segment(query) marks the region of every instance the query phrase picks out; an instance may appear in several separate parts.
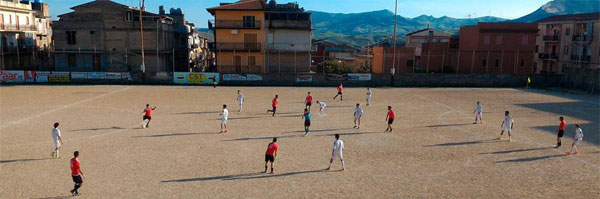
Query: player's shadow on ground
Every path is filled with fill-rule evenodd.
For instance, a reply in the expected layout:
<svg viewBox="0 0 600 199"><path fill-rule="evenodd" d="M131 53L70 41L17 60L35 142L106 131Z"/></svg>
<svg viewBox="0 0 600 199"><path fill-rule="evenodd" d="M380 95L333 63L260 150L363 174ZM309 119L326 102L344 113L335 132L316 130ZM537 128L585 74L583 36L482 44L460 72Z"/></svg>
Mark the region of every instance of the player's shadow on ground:
<svg viewBox="0 0 600 199"><path fill-rule="evenodd" d="M261 172L242 174L229 175L219 176L208 177L198 178L192 178L172 180L165 181L161 181L162 183L181 182L192 182L201 181L224 180L233 180L254 179L269 178L290 176L304 174L314 173L327 172L327 171L323 169L322 169L317 170L301 171L276 174L268 174Z"/></svg>
<svg viewBox="0 0 600 199"><path fill-rule="evenodd" d="M279 138L277 139L285 138L300 137L302 136L294 135L288 135L284 136L276 136L258 137L250 137L240 138L232 139L220 140L223 141L240 141L257 140L270 140L274 138Z"/></svg>
<svg viewBox="0 0 600 199"><path fill-rule="evenodd" d="M99 128L95 128L83 129L79 129L71 130L72 132L85 131L90 131L107 130L120 130L125 129L125 128L113 126L114 127Z"/></svg>
<svg viewBox="0 0 600 199"><path fill-rule="evenodd" d="M67 196L58 196L52 197L36 198L37 199L63 199L70 198L74 198L76 197L69 195L65 195Z"/></svg>
<svg viewBox="0 0 600 199"><path fill-rule="evenodd" d="M249 116L247 117L229 117L228 120L239 120L252 119L261 118L263 117ZM210 119L212 120L216 120L220 121L222 119L218 118L216 119Z"/></svg>
<svg viewBox="0 0 600 199"><path fill-rule="evenodd" d="M175 114L182 115L186 115L201 114L217 114L222 112L219 111L208 111L204 112L190 112L174 113Z"/></svg>
<svg viewBox="0 0 600 199"><path fill-rule="evenodd" d="M384 132L354 132L350 133L337 133L341 136L347 136L364 135L377 134L386 133ZM333 136L336 134L334 133L329 133L331 134L327 134L315 135L318 136Z"/></svg>
<svg viewBox="0 0 600 199"><path fill-rule="evenodd" d="M184 136L201 135L206 135L217 134L221 134L217 132L207 132L205 133L182 133L164 134L153 135L141 136L134 136L134 138L154 138L167 137Z"/></svg>
<svg viewBox="0 0 600 199"><path fill-rule="evenodd" d="M39 161L43 160L54 159L52 158L41 158L39 159L22 159L6 160L0 160L0 164L14 163L21 162Z"/></svg>
<svg viewBox="0 0 600 199"><path fill-rule="evenodd" d="M351 128L338 128L336 129L328 129L314 130L310 130L309 135L310 133L323 132L331 132L341 130L346 130ZM283 134L301 133L305 133L305 131L304 130L300 130L296 131L293 131L283 132Z"/></svg>
<svg viewBox="0 0 600 199"><path fill-rule="evenodd" d="M562 154L558 155L550 155L535 157L524 158L505 160L501 161L497 161L494 163L515 163L524 162L528 162L553 158L567 156L566 154Z"/></svg>
<svg viewBox="0 0 600 199"><path fill-rule="evenodd" d="M459 126L474 125L471 123L467 123L463 124L448 124L436 125L424 126L429 128L444 127L452 127Z"/></svg>
<svg viewBox="0 0 600 199"><path fill-rule="evenodd" d="M330 105L326 106L326 110L328 108L351 108L356 106L354 105L333 105L329 106Z"/></svg>
<svg viewBox="0 0 600 199"><path fill-rule="evenodd" d="M457 142L443 143L431 145L424 145L424 147L436 147L453 146L458 146L467 145L480 144L493 143L502 142L501 140L489 139L487 140L470 141L466 142Z"/></svg>
<svg viewBox="0 0 600 199"><path fill-rule="evenodd" d="M513 150L499 151L494 152L478 153L481 154L505 154L521 152L535 151L540 150L551 149L555 147L540 147L538 148L520 149Z"/></svg>

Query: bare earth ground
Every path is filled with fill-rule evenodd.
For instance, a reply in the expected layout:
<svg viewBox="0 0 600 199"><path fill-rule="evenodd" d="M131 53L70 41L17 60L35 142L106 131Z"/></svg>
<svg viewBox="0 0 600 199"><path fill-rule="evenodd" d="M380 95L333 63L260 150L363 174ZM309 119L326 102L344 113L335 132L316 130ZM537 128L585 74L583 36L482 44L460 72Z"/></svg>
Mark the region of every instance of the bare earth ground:
<svg viewBox="0 0 600 199"><path fill-rule="evenodd" d="M332 101L335 88L208 87L150 86L16 86L0 88L0 198L67 198L73 185L70 177L69 160L76 149L80 151L83 171L87 174L80 198L479 198L600 198L600 171L599 96L579 96L547 91L510 89L450 88L374 88L373 105L366 107L361 130L352 129L353 104L364 103L366 88L346 88L344 102ZM301 115L304 97L311 90L316 100L324 100L328 105L325 115L318 115L317 106L313 107L312 132L304 138ZM324 171L328 164L335 132L344 140L347 171ZM262 174L265 149L272 137L279 137L280 151L276 161L276 175ZM504 110L510 110L515 119L513 142L492 140L498 136ZM53 149L51 131L54 121L58 120L65 140L60 159L50 159L50 153ZM584 131L584 141L579 147L581 154L576 156L564 156L572 141L574 123L580 123ZM230 134L219 134L219 112L223 102L230 106ZM554 149L558 118L565 115L568 126L563 148ZM141 129L142 109L146 103L159 106L149 129ZM384 133L386 105L392 105L397 114L394 133ZM484 124L473 125L471 114L477 99L484 104ZM280 95L280 114L275 117L265 114L275 93ZM241 88L246 96L245 111L237 114L236 93ZM342 168L336 159L334 170Z"/></svg>

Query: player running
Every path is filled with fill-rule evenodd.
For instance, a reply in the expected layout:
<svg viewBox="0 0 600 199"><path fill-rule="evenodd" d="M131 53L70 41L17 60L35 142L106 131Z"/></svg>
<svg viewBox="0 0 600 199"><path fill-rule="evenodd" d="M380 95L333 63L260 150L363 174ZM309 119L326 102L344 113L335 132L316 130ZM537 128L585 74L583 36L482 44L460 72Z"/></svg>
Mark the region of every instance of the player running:
<svg viewBox="0 0 600 199"><path fill-rule="evenodd" d="M268 162L271 162L271 174L275 173L274 172L274 162L277 155L278 150L278 146L276 142L277 142L277 138L273 138L272 142L268 144L267 150L265 156L265 168L264 173L267 173L268 167Z"/></svg>
<svg viewBox="0 0 600 199"><path fill-rule="evenodd" d="M513 116L509 114L509 111L505 111L505 117L501 125L502 129L500 136L496 139L500 141L503 134L505 131L507 132L509 137L509 141L513 141L511 139L511 130L513 129L514 125L514 123Z"/></svg>
<svg viewBox="0 0 600 199"><path fill-rule="evenodd" d="M578 124L575 124L575 134L572 145L571 150L572 151L565 153L568 155L575 155L579 154L578 150L577 149L577 144L582 141L583 135L583 134L582 130Z"/></svg>
<svg viewBox="0 0 600 199"><path fill-rule="evenodd" d="M218 116L221 116L221 133L227 133L228 131L227 127L227 123L229 112L227 109L227 105L223 104L223 108L222 113Z"/></svg>
<svg viewBox="0 0 600 199"><path fill-rule="evenodd" d="M395 112L393 111L391 106L388 106L388 112L386 118L387 123L388 123L387 127L386 132L392 132L392 125L394 121L395 116Z"/></svg>
<svg viewBox="0 0 600 199"><path fill-rule="evenodd" d="M337 89L338 93L334 96L333 100L334 100L338 97L336 96L340 96L340 100L343 101L343 93L342 95L343 91L343 86L344 85L340 84Z"/></svg>
<svg viewBox="0 0 600 199"><path fill-rule="evenodd" d="M146 114L143 117L143 121L147 120L149 121L145 124L142 124L142 128L148 128L149 126L149 124L152 118L152 113L155 109L156 111L156 106L155 106L151 108L149 104L148 105L147 103L146 108L141 112Z"/></svg>
<svg viewBox="0 0 600 199"><path fill-rule="evenodd" d="M363 113L363 109L361 108L359 103L357 103L356 106L354 113L354 127L352 128L360 129L360 121Z"/></svg>
<svg viewBox="0 0 600 199"><path fill-rule="evenodd" d="M473 124L477 124L478 118L481 124L483 123L482 118L483 111L483 107L480 102L481 101L477 101L477 103L473 113L475 116L475 122L474 120Z"/></svg>
<svg viewBox="0 0 600 199"><path fill-rule="evenodd" d="M326 103L322 101L317 101L318 105L319 103L320 109L320 114L325 114Z"/></svg>
<svg viewBox="0 0 600 199"><path fill-rule="evenodd" d="M304 136L305 136L309 133L310 129L311 121L310 122L311 115L310 111L308 111L310 110L305 108L304 111L302 118L302 119L306 120L304 122L305 133Z"/></svg>
<svg viewBox="0 0 600 199"><path fill-rule="evenodd" d="M562 117L559 117L560 124L559 125L557 137L557 143L555 147L556 148L562 147L561 146L561 139L564 135L565 131L566 123L564 120L564 117L560 116Z"/></svg>
<svg viewBox="0 0 600 199"><path fill-rule="evenodd" d="M370 105L372 94L371 88L367 88L366 99L366 105L369 106L370 106Z"/></svg>
<svg viewBox="0 0 600 199"><path fill-rule="evenodd" d="M79 155L79 151L75 151L74 153L74 157L70 160L71 170L71 175L74 183L74 189L70 191L73 196L77 196L81 194L77 190L82 186L83 182L82 178L86 178L82 171L80 163L78 159Z"/></svg>
<svg viewBox="0 0 600 199"><path fill-rule="evenodd" d="M278 95L275 95L275 96L272 101L272 110L267 110L267 113L272 112L273 112L272 116L275 116L277 107L278 105Z"/></svg>
<svg viewBox="0 0 600 199"><path fill-rule="evenodd" d="M306 107L309 111L312 105L313 97L313 95L312 97L311 92L308 92L308 95L306 96L305 103L306 104L305 109Z"/></svg>
<svg viewBox="0 0 600 199"><path fill-rule="evenodd" d="M330 164L328 168L325 170L331 170L331 168L333 164L334 159L337 157L339 157L342 165L342 171L345 171L345 163L343 157L343 150L344 146L343 141L339 139L339 134L335 134L335 139L336 139L333 144L332 156L330 160Z"/></svg>
<svg viewBox="0 0 600 199"><path fill-rule="evenodd" d="M243 109L243 105L245 96L243 94L239 89L238 91L238 95L237 99L239 106L239 112L241 113Z"/></svg>
<svg viewBox="0 0 600 199"><path fill-rule="evenodd" d="M55 124L54 122L54 127L52 131L52 135L54 143L55 148L53 152L51 152L51 156L54 158L58 158L60 157L59 152L59 150L63 142L60 130L58 128L59 124L57 121Z"/></svg>

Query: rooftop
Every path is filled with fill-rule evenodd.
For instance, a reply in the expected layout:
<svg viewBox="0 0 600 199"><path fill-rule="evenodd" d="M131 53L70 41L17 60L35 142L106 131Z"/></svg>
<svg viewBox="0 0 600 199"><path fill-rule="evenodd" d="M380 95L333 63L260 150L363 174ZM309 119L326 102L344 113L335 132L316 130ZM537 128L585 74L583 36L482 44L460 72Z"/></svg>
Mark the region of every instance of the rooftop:
<svg viewBox="0 0 600 199"><path fill-rule="evenodd" d="M596 21L600 21L600 12L597 12L593 13L574 14L568 15L558 15L545 18L537 21L537 23L551 22L568 21L590 21L594 20Z"/></svg>

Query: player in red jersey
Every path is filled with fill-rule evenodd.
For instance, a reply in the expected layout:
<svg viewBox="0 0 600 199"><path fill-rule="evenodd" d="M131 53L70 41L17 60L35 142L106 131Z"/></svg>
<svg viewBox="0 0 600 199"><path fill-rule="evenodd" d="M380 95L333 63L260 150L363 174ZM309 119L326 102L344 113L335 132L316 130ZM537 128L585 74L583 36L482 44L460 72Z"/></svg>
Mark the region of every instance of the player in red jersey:
<svg viewBox="0 0 600 199"><path fill-rule="evenodd" d="M306 103L305 109L308 109L310 111L312 105L313 97L311 94L311 92L308 92L308 94L305 100L305 105Z"/></svg>
<svg viewBox="0 0 600 199"><path fill-rule="evenodd" d="M79 150L74 152L74 157L70 160L71 170L71 175L74 182L74 189L70 191L73 196L81 195L78 191L78 189L82 186L83 182L82 178L86 178L82 171L80 163L78 159L79 154Z"/></svg>
<svg viewBox="0 0 600 199"><path fill-rule="evenodd" d="M338 96L340 96L341 101L343 101L343 93L342 95L343 91L343 86L344 85L340 84L337 89L338 93L335 95L333 99L335 100L337 97Z"/></svg>
<svg viewBox="0 0 600 199"><path fill-rule="evenodd" d="M275 173L274 172L274 165L275 157L277 156L278 148L277 142L277 138L273 138L273 140L272 142L268 144L267 150L265 156L265 168L264 173L267 173L268 167L268 162L271 162L271 174Z"/></svg>
<svg viewBox="0 0 600 199"><path fill-rule="evenodd" d="M152 111L156 109L156 106L152 107L151 108L149 104L147 104L145 109L141 112L144 113L145 113L143 117L143 121L147 120L149 121L145 124L142 124L142 128L146 128L149 127L149 124L152 118Z"/></svg>
<svg viewBox="0 0 600 199"><path fill-rule="evenodd" d="M386 131L387 133L387 131L392 132L392 127L391 125L393 124L395 116L395 112L393 111L391 106L388 106L388 112L386 118L386 120L388 124Z"/></svg>
<svg viewBox="0 0 600 199"><path fill-rule="evenodd" d="M278 105L278 95L275 95L275 96L272 101L272 110L267 110L267 113L272 112L273 112L272 116L276 116L275 115Z"/></svg>

